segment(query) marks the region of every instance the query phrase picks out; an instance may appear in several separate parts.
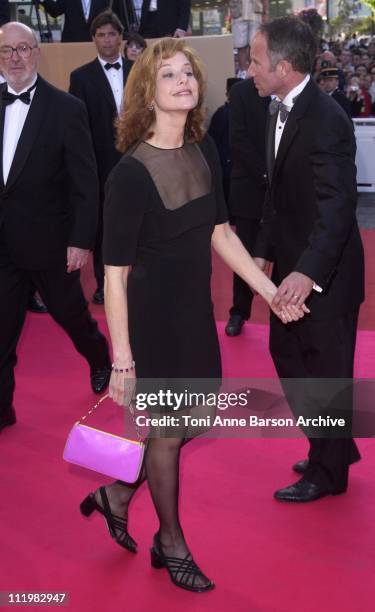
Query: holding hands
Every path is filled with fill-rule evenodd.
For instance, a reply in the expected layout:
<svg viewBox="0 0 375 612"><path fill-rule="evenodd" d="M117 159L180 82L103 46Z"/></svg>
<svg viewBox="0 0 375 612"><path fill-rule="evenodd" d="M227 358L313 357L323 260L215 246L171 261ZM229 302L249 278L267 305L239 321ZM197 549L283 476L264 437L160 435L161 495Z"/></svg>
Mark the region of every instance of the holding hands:
<svg viewBox="0 0 375 612"><path fill-rule="evenodd" d="M297 321L310 311L304 303L310 294L313 288L313 281L307 276L298 272L292 272L286 277L275 291L273 297L269 302L270 309L285 324L293 321ZM256 264L263 272L268 273L271 263L261 258L253 258Z"/></svg>
<svg viewBox="0 0 375 612"><path fill-rule="evenodd" d="M270 308L275 315L279 317L284 324L299 320L299 319L303 318L306 313L311 313L304 303L300 308L293 304L289 304L281 308L274 305L274 300L270 304Z"/></svg>
<svg viewBox="0 0 375 612"><path fill-rule="evenodd" d="M292 272L282 281L273 300L272 305L275 307L284 308L288 306L293 305L299 309L303 309L305 300L307 299L313 289L313 280L309 277L299 272ZM303 312L309 312L308 309Z"/></svg>

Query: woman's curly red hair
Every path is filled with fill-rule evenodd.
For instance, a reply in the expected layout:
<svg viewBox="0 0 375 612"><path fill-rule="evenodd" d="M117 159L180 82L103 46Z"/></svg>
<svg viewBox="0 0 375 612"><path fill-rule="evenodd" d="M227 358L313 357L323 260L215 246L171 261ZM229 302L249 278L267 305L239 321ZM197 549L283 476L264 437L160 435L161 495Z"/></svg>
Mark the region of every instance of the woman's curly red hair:
<svg viewBox="0 0 375 612"><path fill-rule="evenodd" d="M185 141L190 142L200 141L204 135L203 124L206 115L203 106L206 85L206 81L201 61L195 51L189 47L183 39L164 38L149 46L145 50L137 59L131 70L126 84L121 112L115 124L117 133L116 144L118 150L123 153L138 141L150 138L153 134L151 128L155 120L155 112L149 109L155 95L157 71L162 60L173 57L179 52L184 53L191 64L194 75L198 83L199 99L196 107L189 111L185 128Z"/></svg>

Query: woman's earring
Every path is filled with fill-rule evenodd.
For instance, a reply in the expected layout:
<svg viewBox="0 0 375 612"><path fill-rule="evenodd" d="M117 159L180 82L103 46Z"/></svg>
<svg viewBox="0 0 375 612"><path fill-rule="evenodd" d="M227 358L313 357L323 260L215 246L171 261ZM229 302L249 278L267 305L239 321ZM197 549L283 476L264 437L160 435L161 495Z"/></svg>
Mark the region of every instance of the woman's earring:
<svg viewBox="0 0 375 612"><path fill-rule="evenodd" d="M152 104L151 104L149 106L148 104L148 109L151 113L154 109L154 105Z"/></svg>

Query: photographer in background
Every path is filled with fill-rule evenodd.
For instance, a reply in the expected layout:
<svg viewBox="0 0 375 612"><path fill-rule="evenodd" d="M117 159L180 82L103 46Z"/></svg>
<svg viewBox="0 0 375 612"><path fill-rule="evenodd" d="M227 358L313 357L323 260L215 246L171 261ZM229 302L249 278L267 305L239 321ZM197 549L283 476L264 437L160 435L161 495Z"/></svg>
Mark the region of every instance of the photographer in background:
<svg viewBox="0 0 375 612"><path fill-rule="evenodd" d="M350 111L351 117L369 117L371 113L371 98L368 92L360 86L360 81L358 77L354 76L349 79L346 91L347 98L349 99L350 105Z"/></svg>

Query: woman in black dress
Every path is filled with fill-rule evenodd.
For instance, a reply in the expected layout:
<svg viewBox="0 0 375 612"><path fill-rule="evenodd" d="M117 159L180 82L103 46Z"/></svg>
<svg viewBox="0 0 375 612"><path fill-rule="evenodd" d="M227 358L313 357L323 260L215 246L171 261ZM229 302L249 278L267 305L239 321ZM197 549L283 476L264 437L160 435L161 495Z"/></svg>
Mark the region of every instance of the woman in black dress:
<svg viewBox="0 0 375 612"><path fill-rule="evenodd" d="M105 307L112 342L114 363L109 394L118 404L123 405L125 384L137 374L137 380L160 379L172 384L178 379L221 379L221 367L219 347L210 292L211 264L211 244L231 268L270 304L276 291L275 285L258 268L227 223L227 215L221 184L220 166L214 143L202 131L204 83L199 59L183 40L166 38L147 48L134 65L125 89L125 106L118 123L118 148L125 153L107 181L104 219ZM118 482L89 494L80 507L86 516L95 509L105 515L111 534L120 545L135 553L136 544L127 531L127 508L134 491L146 478L160 523L151 551L153 567L166 567L175 585L194 591L208 591L214 586L195 564L184 538L178 515L179 457L181 446L193 436L185 430L169 437L149 437L142 476L136 486ZM275 313L285 322L298 319L304 312L291 307L289 311Z"/></svg>

